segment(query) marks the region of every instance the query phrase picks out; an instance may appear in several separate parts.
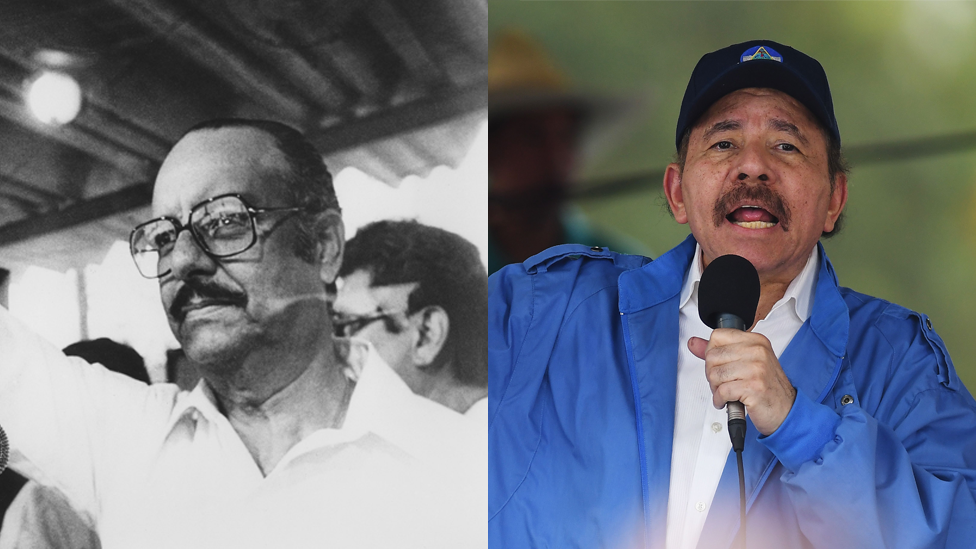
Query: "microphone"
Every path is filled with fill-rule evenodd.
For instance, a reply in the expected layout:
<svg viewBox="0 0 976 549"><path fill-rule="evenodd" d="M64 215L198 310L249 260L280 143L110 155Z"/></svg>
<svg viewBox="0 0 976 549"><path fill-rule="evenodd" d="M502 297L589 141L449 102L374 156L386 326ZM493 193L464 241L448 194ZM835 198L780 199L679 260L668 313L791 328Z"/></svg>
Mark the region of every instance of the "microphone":
<svg viewBox="0 0 976 549"><path fill-rule="evenodd" d="M730 328L744 331L753 325L760 297L760 280L755 267L746 259L732 254L719 257L712 261L703 272L698 288L699 314L702 321L713 330L719 328ZM746 504L744 474L742 455L746 431L745 412L743 404L738 401L727 402L728 427L733 449L736 453L740 496L740 514L739 547L745 548L746 528Z"/></svg>
<svg viewBox="0 0 976 549"><path fill-rule="evenodd" d="M760 283L758 274L754 266L746 259L736 255L724 255L713 260L704 271L698 288L699 314L702 321L711 328L730 328L744 331L753 325L760 296ZM728 426L734 450L739 453L743 449L746 429L744 408L740 401L727 402Z"/></svg>
<svg viewBox="0 0 976 549"><path fill-rule="evenodd" d="M6 468L8 463L9 453L9 445L8 440L6 434L0 426L0 474L2 474Z"/></svg>

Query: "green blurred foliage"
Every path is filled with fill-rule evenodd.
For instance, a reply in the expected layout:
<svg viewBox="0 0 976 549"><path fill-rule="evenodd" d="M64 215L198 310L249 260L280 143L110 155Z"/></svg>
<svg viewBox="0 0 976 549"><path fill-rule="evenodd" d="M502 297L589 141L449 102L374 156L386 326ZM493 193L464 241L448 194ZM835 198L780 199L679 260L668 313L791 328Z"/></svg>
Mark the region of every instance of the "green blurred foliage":
<svg viewBox="0 0 976 549"><path fill-rule="evenodd" d="M737 2L523 1L489 0L490 31L516 26L535 36L579 88L604 92L641 94L650 105L625 136L583 167L583 181L664 168L674 155L674 129L682 95L693 67L702 54L744 40L763 38L788 44L820 60L828 74L843 142L847 146L976 131L976 2ZM966 329L976 302L976 150L911 160L890 159L853 168L846 226L840 235L824 242L843 285L927 313L947 344L958 372L968 387L976 389L976 338ZM659 181L645 188L607 198L584 200L579 204L594 221L634 237L661 254L687 236L687 227L674 223L664 207Z"/></svg>

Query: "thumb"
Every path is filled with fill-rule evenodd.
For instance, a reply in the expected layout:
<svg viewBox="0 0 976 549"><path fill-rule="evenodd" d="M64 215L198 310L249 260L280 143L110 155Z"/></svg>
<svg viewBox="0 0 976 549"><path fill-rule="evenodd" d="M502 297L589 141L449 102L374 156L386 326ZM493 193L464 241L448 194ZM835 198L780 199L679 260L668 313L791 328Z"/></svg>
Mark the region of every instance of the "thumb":
<svg viewBox="0 0 976 549"><path fill-rule="evenodd" d="M688 341L688 347L692 354L699 358L704 360L708 344L707 340L697 337L691 337Z"/></svg>

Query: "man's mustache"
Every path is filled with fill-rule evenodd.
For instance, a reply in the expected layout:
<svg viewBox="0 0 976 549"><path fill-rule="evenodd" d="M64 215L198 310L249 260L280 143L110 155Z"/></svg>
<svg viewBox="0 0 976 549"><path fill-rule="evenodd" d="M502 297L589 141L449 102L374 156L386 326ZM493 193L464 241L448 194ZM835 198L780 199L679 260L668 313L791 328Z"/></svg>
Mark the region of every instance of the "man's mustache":
<svg viewBox="0 0 976 549"><path fill-rule="evenodd" d="M224 287L212 282L195 280L184 281L184 284L177 292L169 308L169 312L172 318L182 321L185 314L184 308L194 299L209 300L229 303L244 306L248 302L245 294Z"/></svg>
<svg viewBox="0 0 976 549"><path fill-rule="evenodd" d="M724 222L732 207L744 203L761 207L777 218L784 231L788 231L791 217L791 210L788 203L777 193L765 185L754 185L740 184L732 188L727 192L716 202L713 214L713 220L716 228Z"/></svg>

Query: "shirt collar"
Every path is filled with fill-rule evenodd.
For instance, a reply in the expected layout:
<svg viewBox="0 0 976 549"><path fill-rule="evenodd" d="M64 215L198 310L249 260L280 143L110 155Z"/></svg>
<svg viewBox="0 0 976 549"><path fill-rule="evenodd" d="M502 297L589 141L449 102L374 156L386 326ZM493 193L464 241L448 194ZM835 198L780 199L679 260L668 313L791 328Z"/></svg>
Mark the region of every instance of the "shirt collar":
<svg viewBox="0 0 976 549"><path fill-rule="evenodd" d="M811 313L815 289L818 277L819 255L818 247L814 246L802 271L789 285L783 297L774 305L771 312L786 304L791 304L792 310L802 323L808 319ZM697 292L702 273L701 252L700 244L696 244L696 247L692 262L685 276L685 280L680 293L679 308L683 309L694 298L693 303L697 304Z"/></svg>
<svg viewBox="0 0 976 549"><path fill-rule="evenodd" d="M368 350L347 410L343 430L370 432L388 441L417 458L427 460L439 458L444 446L445 434L449 437L451 432L462 433L469 430L464 416L438 403L415 394L403 380L375 351L368 341L352 338L353 345L362 345Z"/></svg>
<svg viewBox="0 0 976 549"><path fill-rule="evenodd" d="M679 302L679 308L682 310L693 296L697 303L697 291L701 278L702 273L701 258L701 249L699 244L696 244L695 252L693 256L692 262L685 276L685 280L681 290Z"/></svg>
<svg viewBox="0 0 976 549"><path fill-rule="evenodd" d="M773 310L787 304L792 304L792 310L802 324L810 317L818 275L819 259L819 252L818 247L814 246L802 271L789 285L783 297L774 305Z"/></svg>
<svg viewBox="0 0 976 549"><path fill-rule="evenodd" d="M193 389L188 392L181 392L178 396L167 427L166 432L170 433L183 418L195 419L202 417L211 422L219 421L218 417L223 417L219 410L216 398L205 379L201 378Z"/></svg>

